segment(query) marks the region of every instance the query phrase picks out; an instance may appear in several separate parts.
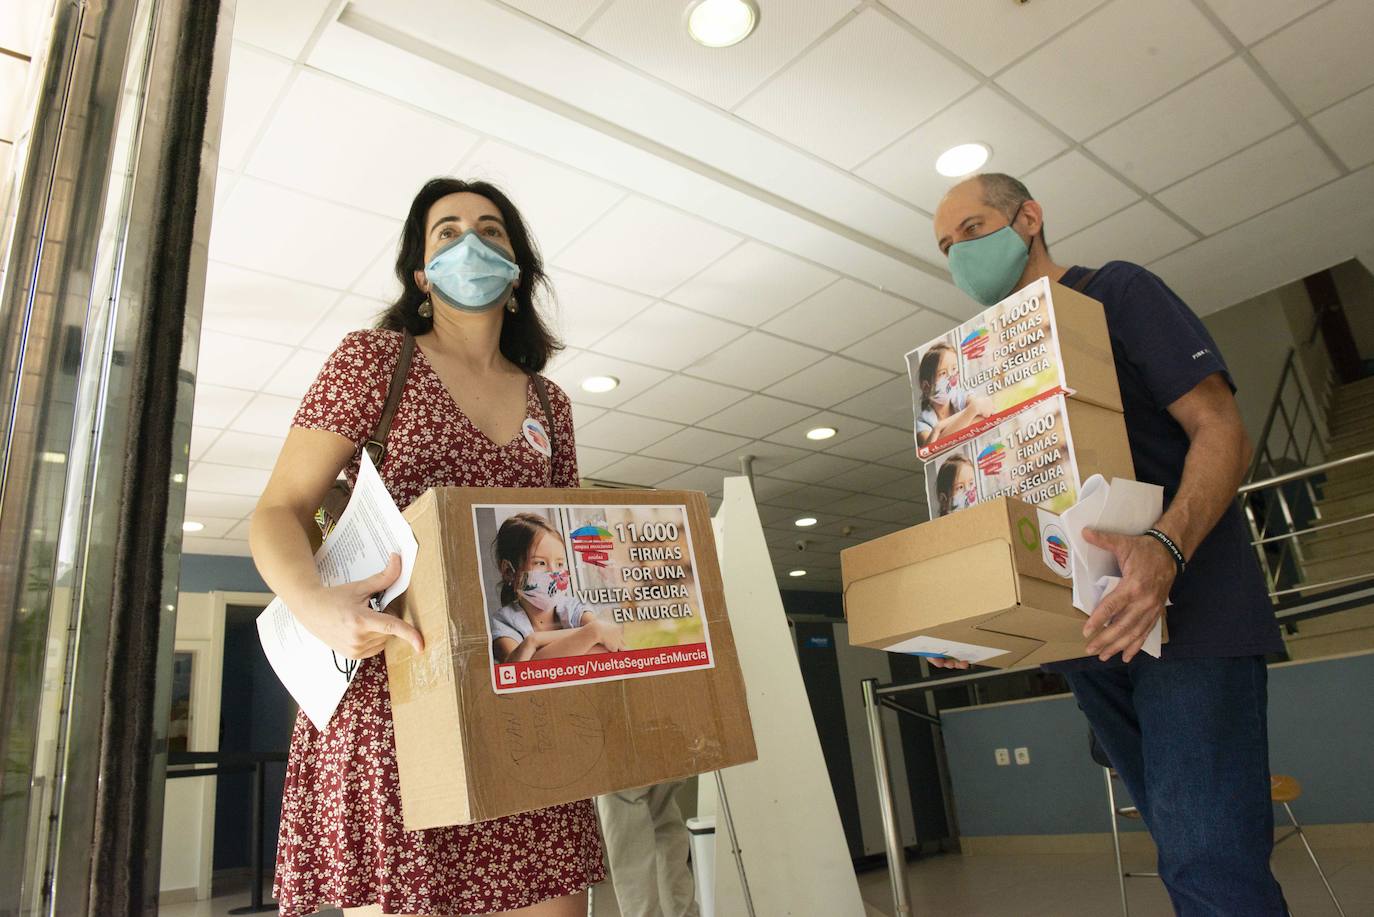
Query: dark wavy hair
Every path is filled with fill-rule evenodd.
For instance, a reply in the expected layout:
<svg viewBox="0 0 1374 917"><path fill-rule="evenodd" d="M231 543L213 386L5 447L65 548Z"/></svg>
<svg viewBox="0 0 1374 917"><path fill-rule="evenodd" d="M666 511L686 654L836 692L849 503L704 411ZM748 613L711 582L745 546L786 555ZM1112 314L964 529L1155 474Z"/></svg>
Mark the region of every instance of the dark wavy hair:
<svg viewBox="0 0 1374 917"><path fill-rule="evenodd" d="M500 352L514 364L532 372L539 372L563 346L540 316L535 303L551 289L538 248L519 211L506 194L489 182L434 177L423 186L413 201L403 227L394 271L403 288L400 297L380 316L377 327L384 330L409 331L414 335L423 335L432 329L434 319L421 317L418 310L425 297L413 275L424 268L428 213L438 200L452 194L467 192L487 198L500 211L520 272L520 283L513 295L519 309L514 313L503 310L503 322L499 342Z"/></svg>

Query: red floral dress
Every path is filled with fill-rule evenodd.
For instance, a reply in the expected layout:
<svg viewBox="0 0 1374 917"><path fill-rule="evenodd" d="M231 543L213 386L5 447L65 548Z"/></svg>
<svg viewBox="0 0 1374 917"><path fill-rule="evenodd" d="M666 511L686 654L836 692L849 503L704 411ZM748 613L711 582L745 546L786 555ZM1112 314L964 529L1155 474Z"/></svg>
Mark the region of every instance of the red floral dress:
<svg viewBox="0 0 1374 917"><path fill-rule="evenodd" d="M470 825L410 832L403 829L390 700L383 656L364 660L325 732L317 731L303 713L298 714L292 738L282 806L275 889L282 917L298 917L326 908L381 904L382 914L473 915L514 909L581 890L604 879L601 841L593 803L587 800ZM551 462L520 435L500 446L479 431L459 409L421 351L417 347L379 473L400 509L434 486L578 486L570 403L564 391L546 382L554 417L545 417L533 385L527 387L527 414L555 430L557 453ZM362 446L380 417L402 339L397 332L361 331L348 335L328 360L300 406L292 425L332 431ZM356 480L358 458L346 469L350 481Z"/></svg>

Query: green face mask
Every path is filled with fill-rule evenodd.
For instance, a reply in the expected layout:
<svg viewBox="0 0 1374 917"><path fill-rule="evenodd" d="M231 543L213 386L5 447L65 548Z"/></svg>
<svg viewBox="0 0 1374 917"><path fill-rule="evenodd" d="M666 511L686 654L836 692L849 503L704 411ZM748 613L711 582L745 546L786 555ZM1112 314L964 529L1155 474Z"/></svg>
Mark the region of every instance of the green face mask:
<svg viewBox="0 0 1374 917"><path fill-rule="evenodd" d="M949 268L957 286L985 307L994 305L1012 292L1029 259L1029 247L1010 225L979 238L953 244L948 251Z"/></svg>

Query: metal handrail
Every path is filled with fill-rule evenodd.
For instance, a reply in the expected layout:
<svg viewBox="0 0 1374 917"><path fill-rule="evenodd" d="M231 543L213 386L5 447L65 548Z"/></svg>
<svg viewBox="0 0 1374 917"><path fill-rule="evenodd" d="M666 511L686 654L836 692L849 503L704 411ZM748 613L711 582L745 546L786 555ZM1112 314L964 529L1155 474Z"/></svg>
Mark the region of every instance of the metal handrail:
<svg viewBox="0 0 1374 917"><path fill-rule="evenodd" d="M1343 457L1262 480L1243 484L1238 490L1238 494L1242 495L1326 472L1335 468L1367 460L1374 459L1374 449L1360 453Z"/></svg>
<svg viewBox="0 0 1374 917"><path fill-rule="evenodd" d="M1255 452L1245 478L1248 483L1267 465L1270 470L1283 459L1289 458L1305 466L1310 464L1314 444L1325 454L1327 448L1320 435L1321 429L1317 422L1317 415L1298 376L1296 348L1291 348L1288 353L1260 435L1255 444ZM1284 446L1281 454L1275 457L1270 447L1270 442L1277 420L1281 417L1283 421ZM1297 402L1291 413L1285 399L1291 378L1297 389ZM1304 416L1309 429L1306 442L1300 445L1298 437L1298 426Z"/></svg>

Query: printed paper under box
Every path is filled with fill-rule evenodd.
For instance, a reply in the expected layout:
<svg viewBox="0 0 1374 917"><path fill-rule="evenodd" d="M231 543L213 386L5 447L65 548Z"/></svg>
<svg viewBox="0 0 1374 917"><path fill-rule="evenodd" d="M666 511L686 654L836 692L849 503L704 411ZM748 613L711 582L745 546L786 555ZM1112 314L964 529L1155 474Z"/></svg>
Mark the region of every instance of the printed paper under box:
<svg viewBox="0 0 1374 917"><path fill-rule="evenodd" d="M711 771L756 759L744 686L725 605L713 533L704 495L696 492L558 489L439 488L428 492L405 511L420 546L411 585L400 601L405 619L419 626L427 645L423 655L394 639L386 650L405 828L409 830L474 822Z"/></svg>
<svg viewBox="0 0 1374 917"><path fill-rule="evenodd" d="M988 666L1002 668L1082 657L1086 642L1081 632L1086 616L1073 606L1068 542L1055 515L1015 499L1000 498L962 512L852 547L841 552L845 611L851 644L896 652L953 656Z"/></svg>
<svg viewBox="0 0 1374 917"><path fill-rule="evenodd" d="M1120 413L1123 408L1102 304L1075 291L1041 278L942 336L909 352L906 356L913 394L917 456L924 460L971 439L1035 401L1068 391L1077 400Z"/></svg>
<svg viewBox="0 0 1374 917"><path fill-rule="evenodd" d="M1134 479L1133 461L1122 414L1059 395L1031 406L979 436L924 463L928 508L935 519L1006 495L1054 512L1062 512L1076 503L1081 483L1097 472L1107 478Z"/></svg>

